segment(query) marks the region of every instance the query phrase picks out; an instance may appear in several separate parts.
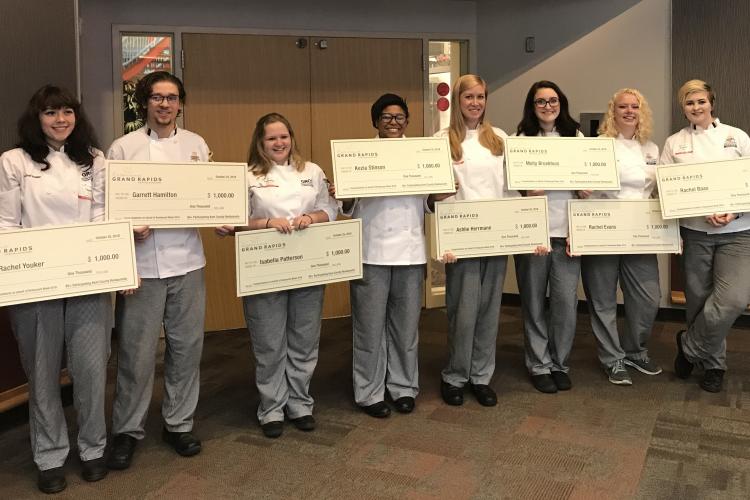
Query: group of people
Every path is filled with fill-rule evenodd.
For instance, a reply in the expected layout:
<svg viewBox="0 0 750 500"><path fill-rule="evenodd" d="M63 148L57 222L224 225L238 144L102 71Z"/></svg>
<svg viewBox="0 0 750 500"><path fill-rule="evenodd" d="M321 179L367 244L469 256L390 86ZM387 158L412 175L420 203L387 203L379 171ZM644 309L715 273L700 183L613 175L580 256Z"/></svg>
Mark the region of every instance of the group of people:
<svg viewBox="0 0 750 500"><path fill-rule="evenodd" d="M454 194L415 195L335 200L335 189L318 166L301 158L291 123L277 112L257 120L248 155L250 217L245 227L216 227L218 236L231 236L235 231L273 229L286 234L345 215L363 219L363 278L351 282L354 400L366 414L379 418L413 411L419 390L418 333L426 259L424 217L438 201L547 195L551 246L514 257L523 313L526 365L534 388L547 394L571 389L568 361L575 335L578 279L582 277L601 364L612 384L632 385L627 367L653 376L663 371L648 355L647 343L659 307L660 293L656 255L574 256L568 246L567 200L575 198L655 198L655 164L721 160L750 155L750 139L743 131L720 123L713 113L715 93L704 81L690 80L677 93L689 125L668 139L661 154L651 140L652 116L646 99L637 89L619 89L610 100L599 134L614 138L621 186L620 191L509 191L505 184L504 163L505 133L486 120L487 86L478 75L463 75L452 85L450 125L436 134L448 139L457 186ZM64 347L78 414L78 449L85 481L100 481L110 469L128 469L144 430L153 387L155 360L162 326L165 336L162 439L183 457L200 453L202 444L192 431L198 396L205 310L204 255L198 230L134 228L139 287L117 295L117 377L108 454L105 415L106 367L110 353L111 305L108 293L9 306L11 322L29 384L30 431L39 489L51 494L67 487L63 467L70 449L58 381ZM79 102L69 91L49 85L37 90L19 121L19 147L0 156L0 230L97 221L104 219L105 158ZM719 392L726 367L725 337L750 300L750 219L730 213L681 220L686 284L687 330L678 334L674 371L687 379L695 367L703 368L702 389ZM255 378L260 400L256 413L265 437L281 437L286 419L303 432L316 428L309 386L317 363L324 287L320 285L243 297L243 307L255 362ZM448 319L448 360L441 374L441 396L448 405L462 405L466 386L482 406L496 406L497 397L491 386L507 257L458 258L446 252L446 308ZM147 74L136 86L135 99L146 126L117 139L108 150L107 159L177 162L209 161L209 148L201 137L176 125L186 95L182 82L167 72ZM555 83L541 80L530 87L516 135L567 137L582 136L579 125L570 115L567 97ZM410 110L404 98L388 92L372 103L370 118L380 140L406 136ZM624 296L625 331L617 332L617 283Z"/></svg>

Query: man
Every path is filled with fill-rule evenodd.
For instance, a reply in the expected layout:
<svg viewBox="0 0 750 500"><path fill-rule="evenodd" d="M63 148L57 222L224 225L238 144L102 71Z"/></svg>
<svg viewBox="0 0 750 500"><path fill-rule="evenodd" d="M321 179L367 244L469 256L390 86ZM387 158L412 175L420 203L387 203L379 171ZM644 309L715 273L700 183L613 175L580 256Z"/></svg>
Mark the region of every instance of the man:
<svg viewBox="0 0 750 500"><path fill-rule="evenodd" d="M199 393L199 367L203 344L205 307L204 256L199 234L196 229L153 229L146 226L134 228L137 266L141 283L139 289L124 291L118 306L118 366L116 392L113 409L113 445L106 465L111 469L129 468L137 442L145 437L144 427L152 393L156 355L161 327L164 326L166 345L164 360L163 439L181 456L193 456L201 451L201 442L192 434L193 420ZM139 113L145 120L145 126L118 139L113 143L107 155L109 159L167 162L209 161L209 150L204 140L196 134L177 127L176 120L186 97L182 81L167 72L155 72L144 77L136 86L135 95Z"/></svg>

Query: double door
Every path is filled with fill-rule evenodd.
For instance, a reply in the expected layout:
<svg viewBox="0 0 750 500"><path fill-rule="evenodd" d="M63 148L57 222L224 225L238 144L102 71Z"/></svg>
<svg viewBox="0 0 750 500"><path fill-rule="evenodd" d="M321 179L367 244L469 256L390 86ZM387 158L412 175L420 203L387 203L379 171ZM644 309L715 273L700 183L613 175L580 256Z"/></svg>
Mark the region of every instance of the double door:
<svg viewBox="0 0 750 500"><path fill-rule="evenodd" d="M424 128L423 117L423 52L421 39L388 39L208 34L185 34L182 41L184 54L183 78L188 93L184 111L185 127L203 136L211 148L214 161L246 162L252 133L258 119L266 113L277 112L287 117L292 125L297 143L303 157L317 163L333 181L329 140L374 137L376 133L370 118L370 106L382 93L391 92L403 96L409 105L410 121L407 133L412 136L422 136ZM206 270L207 301L206 330L211 331L245 327L240 301L235 295L234 244L231 238L219 239L209 229L203 229L202 236L208 263ZM327 285L323 317L345 316L350 312L348 282Z"/></svg>

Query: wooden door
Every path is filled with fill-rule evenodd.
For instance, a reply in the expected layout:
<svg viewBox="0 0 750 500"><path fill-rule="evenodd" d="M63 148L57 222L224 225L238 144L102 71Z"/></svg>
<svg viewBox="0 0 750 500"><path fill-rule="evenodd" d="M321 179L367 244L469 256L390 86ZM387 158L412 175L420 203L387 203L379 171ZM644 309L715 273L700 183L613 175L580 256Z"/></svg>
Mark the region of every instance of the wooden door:
<svg viewBox="0 0 750 500"><path fill-rule="evenodd" d="M330 139L370 138L378 135L371 122L370 111L372 103L384 93L395 93L402 96L409 106L410 118L407 135L417 137L423 135L424 125L423 116L424 90L422 39L384 39L313 37L311 51L312 158L333 180L330 150ZM350 314L349 291L348 281L328 286L326 290L326 313L330 316L341 316Z"/></svg>
<svg viewBox="0 0 750 500"><path fill-rule="evenodd" d="M184 112L185 127L203 136L211 149L215 161L247 162L251 134L258 119L268 112L279 112L291 121L303 156L310 157L310 120L309 49L297 47L298 37L207 34L184 34L183 41L185 60L183 74L187 95ZM245 326L240 299L236 297L234 238L217 238L212 229L202 229L201 234L207 259L206 276L207 300L206 331L240 328Z"/></svg>

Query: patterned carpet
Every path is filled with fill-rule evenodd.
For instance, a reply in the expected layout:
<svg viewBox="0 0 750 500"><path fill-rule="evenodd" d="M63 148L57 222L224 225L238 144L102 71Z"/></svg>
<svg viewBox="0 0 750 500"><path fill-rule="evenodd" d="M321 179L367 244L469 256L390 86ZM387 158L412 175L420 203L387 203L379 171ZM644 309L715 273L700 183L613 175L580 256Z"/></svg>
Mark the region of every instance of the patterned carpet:
<svg viewBox="0 0 750 500"><path fill-rule="evenodd" d="M204 451L194 458L181 458L161 442L158 410L161 394L159 373L145 440L139 445L132 468L124 472L112 472L103 482L85 483L79 476L78 459L70 456L67 466L68 489L56 497L83 499L131 498L178 499L290 498L295 499L586 499L750 499L750 338L746 327L736 327L729 339L729 365L723 393L711 394L699 389L696 375L689 381L676 380L672 372L675 333L681 326L679 322L658 321L651 342L651 356L666 369L662 375L651 377L630 371L635 385L625 388L608 383L597 362L587 314L581 314L571 365L574 390L553 395L542 394L532 389L523 366L520 310L514 306L503 307L494 387L499 393L498 407L482 408L468 392L464 407L448 407L439 397L439 372L445 359L446 318L443 309L423 312L420 351L421 394L414 413L381 420L368 417L352 404L350 319L330 320L324 323L319 364L312 385L319 428L306 434L287 424L282 437L274 441L263 437L254 415L257 399L246 331L211 334L205 340L201 395L195 431L203 441ZM0 499L41 497L35 486L36 475L28 443L28 426L20 411L0 416ZM72 408L68 408L69 423L73 421Z"/></svg>

